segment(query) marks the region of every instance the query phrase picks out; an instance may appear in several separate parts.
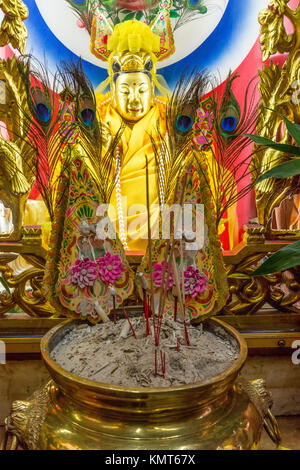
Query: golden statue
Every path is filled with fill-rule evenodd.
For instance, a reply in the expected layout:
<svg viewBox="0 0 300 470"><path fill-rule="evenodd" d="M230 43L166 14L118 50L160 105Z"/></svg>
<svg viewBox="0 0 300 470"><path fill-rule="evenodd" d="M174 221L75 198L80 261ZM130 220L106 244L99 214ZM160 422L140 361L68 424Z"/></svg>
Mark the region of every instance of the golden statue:
<svg viewBox="0 0 300 470"><path fill-rule="evenodd" d="M261 25L261 46L263 53L263 62L278 52L283 53L287 52L288 56L282 68L271 61L269 66L264 66L263 70L259 71L260 81L259 87L261 96L261 108L257 128L258 135L269 138L283 144L293 144L292 139L287 130L280 113L293 122L300 124L299 88L300 82L300 51L299 47L300 35L300 8L299 4L293 11L288 5L288 0L272 0L267 9L262 10L259 16L259 21ZM296 190L297 181L291 178L287 180L271 178L260 182L256 187L256 197L259 223L270 228L290 230L299 228L299 195ZM255 176L267 171L289 159L290 157L274 149L267 148L256 154L253 163ZM294 30L291 34L287 34L285 23L286 18L290 20Z"/></svg>
<svg viewBox="0 0 300 470"><path fill-rule="evenodd" d="M149 28L141 22L135 20L118 25L115 29L108 42L108 48L112 49L109 59L109 75L111 92L104 96L97 92L97 102L101 121L104 125L107 142L111 141L112 136L116 135L124 122L125 128L120 140L121 168L119 179L111 198L110 203L115 209L119 223L122 207L117 202L123 193L127 198L127 204L129 208L137 203L146 206L145 154L148 158L150 185L150 206L159 203L156 185L156 164L151 135L157 134L157 126L160 122L160 134L165 136L166 130L165 123L166 107L166 100L155 98L156 63L157 59L155 54L159 49L159 38L153 34ZM148 241L143 238L147 230L146 216L144 212L144 222L140 229L138 238L136 234L136 227L134 221L136 217L142 218L143 214L128 216L126 221L128 233L124 232L123 226L118 223L120 239L124 242L126 248L132 250L145 250ZM138 50L137 42L144 40L141 50ZM131 40L130 31L134 39Z"/></svg>

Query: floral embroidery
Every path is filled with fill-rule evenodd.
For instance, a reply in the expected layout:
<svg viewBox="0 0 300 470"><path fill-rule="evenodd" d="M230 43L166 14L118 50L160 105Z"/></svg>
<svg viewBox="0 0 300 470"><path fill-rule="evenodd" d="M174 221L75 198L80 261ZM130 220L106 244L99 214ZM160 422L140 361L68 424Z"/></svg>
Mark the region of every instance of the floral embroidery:
<svg viewBox="0 0 300 470"><path fill-rule="evenodd" d="M160 287L162 283L163 272L164 266L164 261L160 264L158 264L158 263L154 265L153 277L154 283L156 287ZM168 284L168 289L172 288L174 284L174 278L172 270L170 270L170 274ZM165 278L165 282L166 282L168 271L168 263L166 263Z"/></svg>
<svg viewBox="0 0 300 470"><path fill-rule="evenodd" d="M98 276L98 268L97 264L86 257L82 260L77 259L74 266L71 269L71 282L77 285L82 288L89 286L93 286L94 282Z"/></svg>
<svg viewBox="0 0 300 470"><path fill-rule="evenodd" d="M121 260L118 254L112 255L107 252L104 257L97 259L98 267L101 280L105 283L113 284L114 282L122 276L124 265Z"/></svg>
<svg viewBox="0 0 300 470"><path fill-rule="evenodd" d="M184 274L184 278L185 290L186 294L191 296L192 298L196 298L199 294L203 294L206 290L208 286L208 282L205 276L201 275L199 270L193 266L189 266L185 271Z"/></svg>

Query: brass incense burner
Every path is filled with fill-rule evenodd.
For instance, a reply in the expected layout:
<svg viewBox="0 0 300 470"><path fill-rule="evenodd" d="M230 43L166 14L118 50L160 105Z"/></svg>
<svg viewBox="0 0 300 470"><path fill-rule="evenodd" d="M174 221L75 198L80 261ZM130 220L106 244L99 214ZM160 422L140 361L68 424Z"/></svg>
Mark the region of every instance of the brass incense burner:
<svg viewBox="0 0 300 470"><path fill-rule="evenodd" d="M53 379L27 402L14 401L11 415L7 422L7 429L16 435L21 443L29 449L75 450L98 449L128 450L161 449L175 450L200 449L257 449L259 442L262 428L268 414L271 401L262 381L257 381L251 384L240 381L237 377L247 358L247 347L245 342L234 329L219 320L208 320L211 328L220 327L238 342L240 351L238 358L231 367L221 374L208 381L184 386L165 388L128 388L86 380L66 371L51 359L50 354L51 350L64 336L74 321L67 321L49 331L42 340L41 348L43 359Z"/></svg>

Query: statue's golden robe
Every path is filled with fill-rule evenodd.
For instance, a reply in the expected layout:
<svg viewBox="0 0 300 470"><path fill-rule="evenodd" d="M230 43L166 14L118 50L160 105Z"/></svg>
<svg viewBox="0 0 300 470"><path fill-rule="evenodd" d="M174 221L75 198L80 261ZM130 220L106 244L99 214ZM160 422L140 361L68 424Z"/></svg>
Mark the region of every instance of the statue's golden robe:
<svg viewBox="0 0 300 470"><path fill-rule="evenodd" d="M159 203L157 187L156 164L150 134L154 139L157 134L157 129L159 124L160 133L164 135L166 131L165 123L166 105L161 102L154 105L146 115L131 127L127 125L122 133L120 145L121 163L121 170L120 183L122 196L127 198L127 210L138 204L145 208L147 207L146 194L146 155L148 160L149 180L149 191L150 207ZM140 214L125 216L127 220L127 241L129 249L136 251L145 250L147 246L147 212L143 209ZM99 97L99 110L101 121L107 124L111 130L112 135L116 135L122 125L122 119L118 113L111 104L107 104L107 98ZM110 203L115 209L110 214L111 219L114 220L114 216L118 214L115 188ZM144 221L140 227L136 227L137 218ZM100 103L104 99L104 104Z"/></svg>

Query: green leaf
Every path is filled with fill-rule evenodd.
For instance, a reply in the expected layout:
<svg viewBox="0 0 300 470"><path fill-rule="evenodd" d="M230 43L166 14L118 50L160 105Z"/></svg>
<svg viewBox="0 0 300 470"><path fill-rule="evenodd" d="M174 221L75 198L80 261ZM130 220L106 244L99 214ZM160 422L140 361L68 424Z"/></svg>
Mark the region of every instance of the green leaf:
<svg viewBox="0 0 300 470"><path fill-rule="evenodd" d="M265 275L280 272L294 267L300 265L300 239L298 241L283 248L275 253L253 272L252 275L253 276Z"/></svg>
<svg viewBox="0 0 300 470"><path fill-rule="evenodd" d="M293 159L293 160L286 162L275 167L265 173L261 175L257 181L257 183L269 178L273 177L274 178L286 178L294 176L300 174L300 159Z"/></svg>
<svg viewBox="0 0 300 470"><path fill-rule="evenodd" d="M123 18L122 22L123 22L133 19L135 16L135 12L132 12L128 14Z"/></svg>
<svg viewBox="0 0 300 470"><path fill-rule="evenodd" d="M5 280L1 277L0 278L0 282L7 292L10 293L10 290L8 285Z"/></svg>
<svg viewBox="0 0 300 470"><path fill-rule="evenodd" d="M279 151L289 154L300 156L300 148L296 146L286 144L282 144L274 142L272 140L255 135L251 134L243 134L244 136L249 138L255 143L258 145L261 145L272 148Z"/></svg>
<svg viewBox="0 0 300 470"><path fill-rule="evenodd" d="M140 21L143 16L143 12L142 11L138 11L136 14L136 19Z"/></svg>

